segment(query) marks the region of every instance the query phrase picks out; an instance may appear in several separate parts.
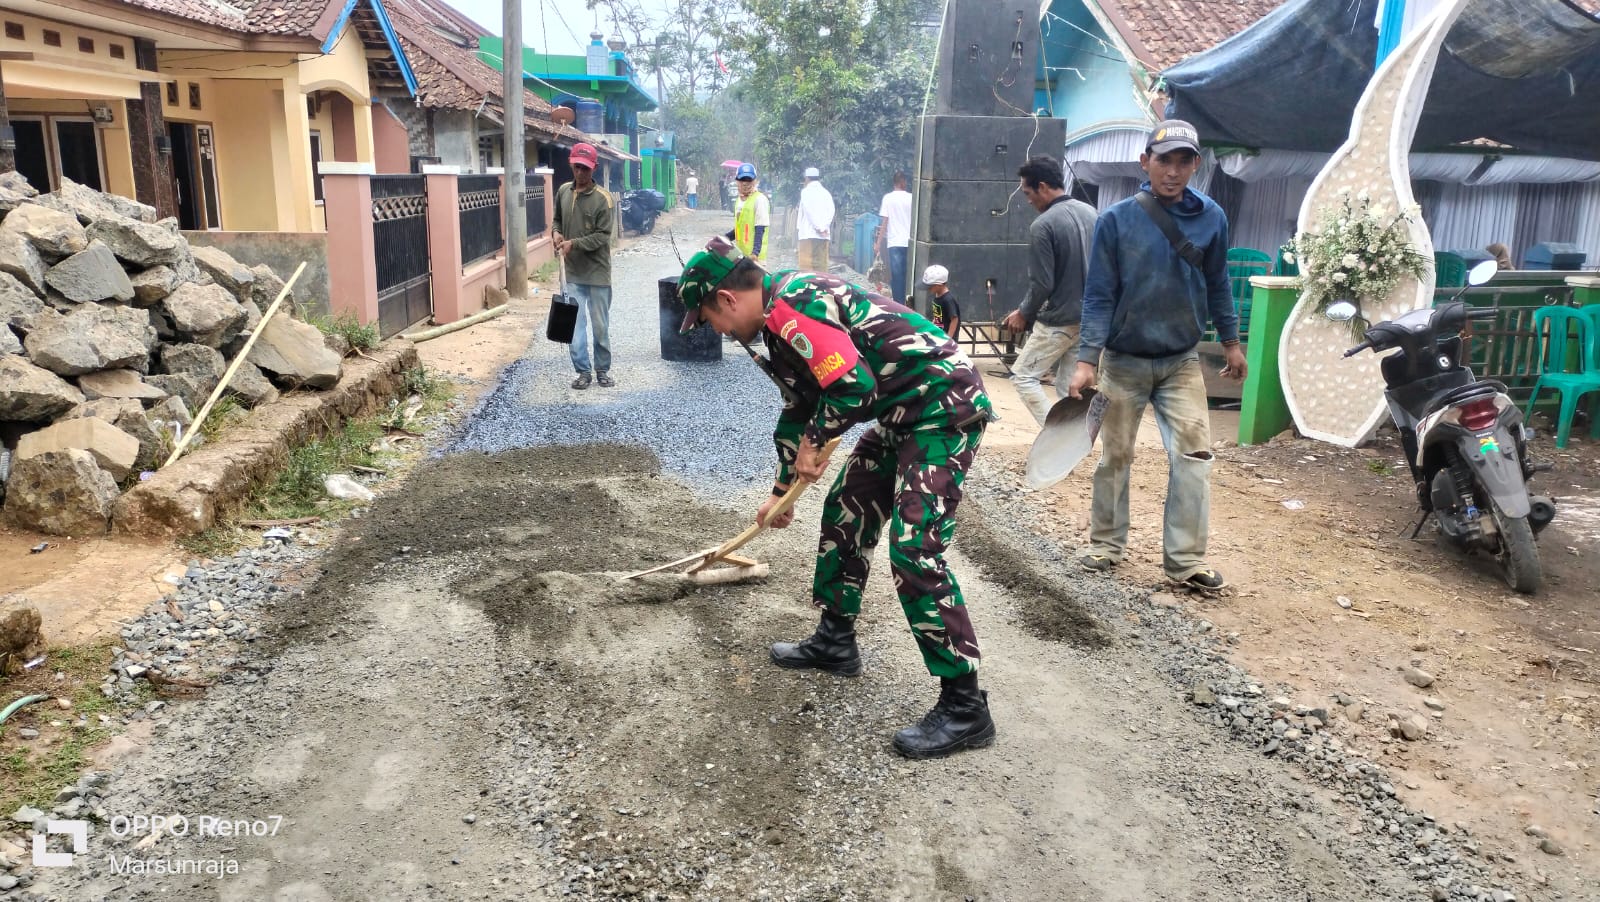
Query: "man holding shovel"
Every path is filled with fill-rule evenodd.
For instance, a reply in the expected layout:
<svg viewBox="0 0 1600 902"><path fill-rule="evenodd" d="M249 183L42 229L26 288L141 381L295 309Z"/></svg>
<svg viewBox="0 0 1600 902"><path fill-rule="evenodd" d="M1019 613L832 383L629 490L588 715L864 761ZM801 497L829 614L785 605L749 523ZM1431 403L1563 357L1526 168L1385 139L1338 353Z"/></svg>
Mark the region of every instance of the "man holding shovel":
<svg viewBox="0 0 1600 902"><path fill-rule="evenodd" d="M1212 455L1206 390L1197 348L1209 319L1226 351L1225 377L1241 380L1248 374L1225 260L1229 245L1228 219L1216 203L1188 186L1200 166L1201 152L1197 131L1187 122L1169 119L1152 129L1140 162L1149 179L1135 196L1111 206L1097 220L1082 307L1082 341L1068 394L1075 399L1095 381L1108 400L1101 429L1102 455L1094 474L1089 548L1078 561L1091 572L1107 572L1124 560L1129 526L1130 473L1140 421L1146 404L1152 405L1169 460L1169 481L1164 511L1163 570L1168 580L1206 593L1226 587L1223 575L1206 563Z"/></svg>
<svg viewBox="0 0 1600 902"><path fill-rule="evenodd" d="M760 334L771 354L770 373L786 391L775 432L778 466L773 491L756 516L761 522L796 478L820 479L827 464L820 449L859 423L877 420L857 443L828 494L811 593L822 615L815 634L797 643L774 643L770 657L781 667L818 669L845 676L858 676L862 668L854 630L873 553L886 526L889 530L890 563L899 597L928 670L942 681L939 701L920 722L896 733L894 747L909 758L930 758L991 744L996 732L977 678L979 651L960 588L942 556L952 538L962 485L992 413L979 373L960 349L929 321L896 303L827 274L784 272L770 274L719 237L689 260L680 279L680 296L687 310L684 332L704 324L747 345ZM785 511L770 524L777 529L790 525L793 511Z"/></svg>
<svg viewBox="0 0 1600 902"><path fill-rule="evenodd" d="M577 374L570 387L584 391L594 382L605 388L616 385L609 373L612 361L609 340L609 320L611 300L611 272L610 249L613 227L613 200L609 192L594 181L593 174L598 164L596 148L584 142L574 145L569 155L574 178L557 189L554 204L553 240L555 253L563 259L565 287L580 305L570 355ZM593 334L593 377L590 371L589 333Z"/></svg>

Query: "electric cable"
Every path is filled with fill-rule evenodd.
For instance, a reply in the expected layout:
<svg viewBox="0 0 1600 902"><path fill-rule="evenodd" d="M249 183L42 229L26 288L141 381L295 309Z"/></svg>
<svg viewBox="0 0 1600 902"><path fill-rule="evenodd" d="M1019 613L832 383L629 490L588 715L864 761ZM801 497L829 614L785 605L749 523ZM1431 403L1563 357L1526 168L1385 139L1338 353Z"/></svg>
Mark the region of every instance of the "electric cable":
<svg viewBox="0 0 1600 902"><path fill-rule="evenodd" d="M1024 154L1024 162L1032 158L1033 147L1040 133L1041 127L1037 113L1023 110L1001 97L997 89L999 85L1009 87L1015 84L1016 77L1014 74L1010 82L1003 82L1007 72L1014 64L1020 74L1021 63L1020 53L1012 56L1006 66L993 80L990 87L991 93L997 102L1021 115L1032 117L1034 127ZM1022 186L1020 180L1007 196L1001 212L997 214L997 218L1009 215L1012 203ZM1013 46L1020 45L1024 19L1019 15L1017 19L1017 30Z"/></svg>
<svg viewBox="0 0 1600 902"><path fill-rule="evenodd" d="M554 8L558 18L576 45L581 49L586 46L577 36L570 25L565 18L560 9L558 4ZM543 6L543 0L541 0L541 9Z"/></svg>
<svg viewBox="0 0 1600 902"><path fill-rule="evenodd" d="M1080 190L1081 183L1063 147L1062 162L1071 181L1072 190L1070 194L1087 203L1088 201L1087 193ZM1051 70L1070 69L1076 71L1075 67L1050 67L1043 42L1041 40L1040 51L1041 64L1048 75ZM1048 106L1053 116L1054 110L1053 92L1050 79L1046 76L1044 83ZM1080 79L1084 79L1082 73L1078 72Z"/></svg>
<svg viewBox="0 0 1600 902"><path fill-rule="evenodd" d="M1054 13L1046 11L1046 19L1053 19L1079 32L1097 42L1104 50L1117 50L1103 38ZM1113 61L1126 63L1130 60L1151 71L1158 71L1160 67L1134 56L1131 49L1125 51L1121 57L1103 57Z"/></svg>
<svg viewBox="0 0 1600 902"><path fill-rule="evenodd" d="M939 56L937 49L930 64L926 82L919 125L925 126L930 98L935 76L938 68L937 61ZM918 151L914 164L913 180L916 186L920 188L923 168L923 161L928 150L921 137L927 132L924 126L918 137L917 145ZM935 32L934 39L936 48L942 45L942 37L948 14L949 0L944 0L941 13L939 29ZM911 241L908 249L906 266L908 278L916 270L917 258L916 251L917 241ZM920 211L916 210L916 194L913 193L913 222Z"/></svg>

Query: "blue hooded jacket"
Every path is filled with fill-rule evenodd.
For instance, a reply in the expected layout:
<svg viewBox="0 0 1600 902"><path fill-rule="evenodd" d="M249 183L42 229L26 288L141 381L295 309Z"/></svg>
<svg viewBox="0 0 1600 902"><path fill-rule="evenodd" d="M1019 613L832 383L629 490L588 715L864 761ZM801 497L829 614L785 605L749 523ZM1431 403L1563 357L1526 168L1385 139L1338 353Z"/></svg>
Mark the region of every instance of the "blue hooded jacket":
<svg viewBox="0 0 1600 902"><path fill-rule="evenodd" d="M1237 341L1239 321L1233 302L1227 263L1229 228L1226 216L1213 200L1187 187L1181 201L1166 208L1183 235L1205 252L1202 270L1183 260L1134 196L1114 204L1098 217L1083 300L1079 360L1098 366L1102 349L1146 358L1167 357L1192 350L1199 342L1210 319L1221 341ZM1147 181L1140 190L1151 189Z"/></svg>

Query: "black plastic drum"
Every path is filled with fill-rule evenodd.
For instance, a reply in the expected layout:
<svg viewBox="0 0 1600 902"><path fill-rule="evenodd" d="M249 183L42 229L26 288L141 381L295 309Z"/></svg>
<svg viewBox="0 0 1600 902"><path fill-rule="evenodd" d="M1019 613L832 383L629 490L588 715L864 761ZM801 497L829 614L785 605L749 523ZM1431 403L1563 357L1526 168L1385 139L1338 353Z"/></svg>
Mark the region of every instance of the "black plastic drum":
<svg viewBox="0 0 1600 902"><path fill-rule="evenodd" d="M659 328L662 358L671 361L716 361L722 358L722 338L708 326L702 325L686 335L678 335L686 311L678 297L678 276L659 279L658 286Z"/></svg>

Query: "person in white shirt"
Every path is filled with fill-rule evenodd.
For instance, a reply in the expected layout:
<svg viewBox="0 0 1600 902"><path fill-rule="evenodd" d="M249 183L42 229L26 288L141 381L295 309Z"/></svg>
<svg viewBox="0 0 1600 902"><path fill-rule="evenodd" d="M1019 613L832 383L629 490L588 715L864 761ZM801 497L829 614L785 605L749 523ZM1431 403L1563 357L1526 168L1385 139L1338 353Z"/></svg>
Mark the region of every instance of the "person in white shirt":
<svg viewBox="0 0 1600 902"><path fill-rule="evenodd" d="M907 180L904 172L896 171L893 178L894 190L884 195L880 207L879 214L882 218L877 235L877 252L885 258L889 266L892 296L895 301L903 304L907 302L906 270L912 217L912 196L907 190Z"/></svg>
<svg viewBox="0 0 1600 902"><path fill-rule="evenodd" d="M691 172L685 181L685 193L687 205L690 209L697 209L697 199L699 180L696 175Z"/></svg>
<svg viewBox="0 0 1600 902"><path fill-rule="evenodd" d="M798 266L801 271L824 273L829 272L829 243L831 236L831 226L835 213L835 206L831 194L821 185L819 169L810 166L804 172L805 185L800 195L797 229L798 245Z"/></svg>

